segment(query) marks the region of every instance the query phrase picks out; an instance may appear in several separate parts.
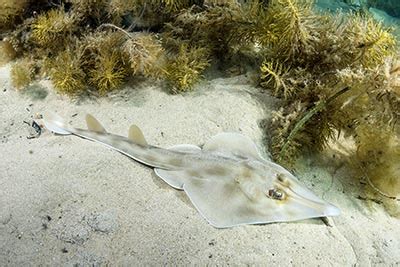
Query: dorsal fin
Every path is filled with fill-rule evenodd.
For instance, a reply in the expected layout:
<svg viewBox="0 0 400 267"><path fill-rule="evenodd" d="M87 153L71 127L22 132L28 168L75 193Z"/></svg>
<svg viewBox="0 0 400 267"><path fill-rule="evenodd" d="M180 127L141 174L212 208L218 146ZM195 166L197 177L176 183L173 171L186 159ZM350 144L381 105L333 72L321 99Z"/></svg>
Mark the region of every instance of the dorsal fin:
<svg viewBox="0 0 400 267"><path fill-rule="evenodd" d="M231 155L237 157L251 158L258 159L263 159L258 151L257 147L251 139L241 134L237 133L232 133L226 132L228 133L222 133L218 134L213 137L207 142L203 145L203 150L210 151L218 152L222 153L226 155Z"/></svg>
<svg viewBox="0 0 400 267"><path fill-rule="evenodd" d="M128 139L129 139L135 143L143 146L147 146L148 144L144 137L143 133L142 132L139 127L135 125L131 125L129 129Z"/></svg>
<svg viewBox="0 0 400 267"><path fill-rule="evenodd" d="M106 133L106 131L104 127L100 124L98 120L91 115L89 114L87 114L86 117L86 121L88 129L91 131L102 133Z"/></svg>

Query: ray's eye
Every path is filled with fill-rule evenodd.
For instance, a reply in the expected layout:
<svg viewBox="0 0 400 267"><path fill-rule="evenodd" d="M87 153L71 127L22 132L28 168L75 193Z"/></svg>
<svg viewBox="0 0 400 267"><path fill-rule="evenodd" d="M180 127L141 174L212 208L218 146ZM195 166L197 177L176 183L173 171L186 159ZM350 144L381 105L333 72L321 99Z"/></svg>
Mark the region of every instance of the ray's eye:
<svg viewBox="0 0 400 267"><path fill-rule="evenodd" d="M274 189L269 189L268 194L269 197L276 200L282 200L284 198L284 194L281 190L273 188Z"/></svg>

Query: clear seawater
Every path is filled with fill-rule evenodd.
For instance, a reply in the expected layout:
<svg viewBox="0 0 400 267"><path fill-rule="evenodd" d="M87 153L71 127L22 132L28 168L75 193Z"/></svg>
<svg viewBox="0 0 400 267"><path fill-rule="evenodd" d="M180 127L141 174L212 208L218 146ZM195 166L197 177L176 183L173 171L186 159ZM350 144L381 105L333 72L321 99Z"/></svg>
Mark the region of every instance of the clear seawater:
<svg viewBox="0 0 400 267"><path fill-rule="evenodd" d="M319 10L331 12L354 12L367 13L373 16L377 20L381 22L386 26L394 29L393 33L400 38L400 0L316 0L316 6Z"/></svg>
<svg viewBox="0 0 400 267"><path fill-rule="evenodd" d="M341 10L346 11L372 10L376 9L380 12L384 12L385 13L393 18L400 19L400 0L316 0L317 6L323 9L333 11Z"/></svg>

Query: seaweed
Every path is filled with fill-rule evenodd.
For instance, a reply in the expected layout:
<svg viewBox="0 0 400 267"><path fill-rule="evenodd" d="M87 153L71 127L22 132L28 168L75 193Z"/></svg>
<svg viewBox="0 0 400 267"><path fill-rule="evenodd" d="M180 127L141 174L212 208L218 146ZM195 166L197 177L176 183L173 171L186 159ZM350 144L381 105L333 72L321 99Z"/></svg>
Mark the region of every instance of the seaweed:
<svg viewBox="0 0 400 267"><path fill-rule="evenodd" d="M111 23L115 24L113 25L123 26L124 20L124 19L132 17L134 16L129 16L137 11L137 0L111 0L108 6L107 7L107 11L108 15L110 18Z"/></svg>
<svg viewBox="0 0 400 267"><path fill-rule="evenodd" d="M48 69L49 75L55 87L59 92L70 95L78 95L82 93L87 87L85 83L86 75L82 68L82 62L83 52L79 49L77 50L73 48L68 48L61 52L53 59L48 62L46 68Z"/></svg>
<svg viewBox="0 0 400 267"><path fill-rule="evenodd" d="M64 47L71 36L72 32L76 29L76 25L77 19L72 13L65 12L62 7L57 9L52 9L38 16L32 24L32 28L31 39L34 43L42 47L50 47L54 49L58 47Z"/></svg>
<svg viewBox="0 0 400 267"><path fill-rule="evenodd" d="M120 57L117 52L112 52L111 54L101 53L97 56L93 69L89 71L90 82L98 89L100 95L104 95L108 92L118 88L123 84L124 80L127 76L126 68L120 60Z"/></svg>
<svg viewBox="0 0 400 267"><path fill-rule="evenodd" d="M287 167L293 167L297 158L308 151L315 152L324 150L330 141L335 140L342 136L356 140L356 149L354 153L357 160L356 169L361 170L371 189L385 197L397 197L400 193L399 171L396 164L399 154L399 127L397 123L400 117L400 65L397 54L398 45L391 31L367 15L351 14L336 16L317 13L311 9L309 1L285 0L272 0L267 11L271 16L255 21L254 26L255 37L262 45L265 59L260 68L260 85L264 88L272 91L277 97L282 99L280 109L273 114L268 130L271 134L270 148L274 159ZM262 33L261 28L264 32L264 37L257 37Z"/></svg>
<svg viewBox="0 0 400 267"><path fill-rule="evenodd" d="M234 0L204 0L204 5L207 6L228 6L237 5L238 1Z"/></svg>
<svg viewBox="0 0 400 267"><path fill-rule="evenodd" d="M161 30L165 22L170 21L172 17L171 10L165 7L163 1L159 0L153 0L149 1L143 0L136 0L135 6L129 14L129 16L125 16L127 23L124 25L129 27L130 29L149 30L157 32Z"/></svg>
<svg viewBox="0 0 400 267"><path fill-rule="evenodd" d="M172 87L172 92L176 93L189 90L195 82L199 80L201 73L213 62L216 66L220 63L230 63L221 65L230 65L239 66L244 64L243 59L245 58L251 62L257 57L254 47L252 34L249 31L249 26L253 20L251 14L254 10L247 6L247 3L243 9L236 1L209 1L203 5L195 5L178 13L171 22L166 23L161 34L164 46L170 55L167 60L165 77ZM192 55L188 50L194 50ZM186 53L189 58L184 58Z"/></svg>
<svg viewBox="0 0 400 267"><path fill-rule="evenodd" d="M369 18L361 19L359 15L352 14L337 18L325 14L321 15L311 9L308 1L304 2L292 0L281 0L271 2L272 7L268 12L276 12L272 20L272 30L266 32L266 36L271 35L286 36L276 41L273 37L266 47L265 60L260 69L261 73L261 81L260 85L271 90L279 97L284 99L283 105L290 107L301 104L303 115L298 115L296 120L292 120L292 127L283 127L289 131L296 129L294 133L280 133L279 119L283 125L287 123L282 117L275 120L276 135L285 138L298 134L302 136L295 148L299 149L307 147L321 150L332 136L333 130L350 134L355 127L365 114L371 112L367 108L377 95L376 87L380 88L384 87L385 79L379 75L379 68L387 57L394 55L396 50L395 38L378 23ZM316 113L305 123L301 125L302 130L295 126L304 117L345 86L351 89L333 101L322 110ZM271 144L275 149L283 146ZM285 141L278 141L274 138L276 143L285 143ZM287 3L287 7L283 7L283 3ZM310 142L300 140L315 140ZM281 51L278 55L275 51Z"/></svg>
<svg viewBox="0 0 400 267"><path fill-rule="evenodd" d="M271 53L278 55L283 62L287 61L303 63L300 61L309 54L313 54L317 53L317 44L321 41L320 32L325 30L326 25L324 16L316 14L313 10L313 1L287 0L274 0L269 3L267 20L268 26L268 34L265 34L260 40L262 44L271 46ZM269 38L270 35L274 38Z"/></svg>
<svg viewBox="0 0 400 267"><path fill-rule="evenodd" d="M127 54L129 59L131 72L134 76L140 74L146 77L158 78L162 76L162 72L165 61L165 51L160 42L155 35L151 34L137 34L129 37L122 46L123 52Z"/></svg>
<svg viewBox="0 0 400 267"><path fill-rule="evenodd" d="M322 100L317 103L300 117L290 131L287 131L288 135L284 138L284 142L279 146L279 152L275 157L278 162L284 162L284 158L285 159L291 158L287 155L288 153L289 147L292 147L289 153L293 155L293 145L295 138L300 138L297 136L300 131L303 131L303 138L302 142L305 143L304 138L304 126L312 121L313 117L319 114L329 107L330 103L340 96L348 91L350 87L345 87L330 97L326 100ZM317 141L317 138L312 138L313 142L307 145L311 146L311 145L319 147L327 143L328 139L333 136L333 131L329 124L319 122L319 131L324 134L319 135L324 139ZM295 146L299 145L298 141Z"/></svg>
<svg viewBox="0 0 400 267"><path fill-rule="evenodd" d="M240 32L236 30L240 24L244 23L245 15L238 5L221 6L217 5L206 8L194 6L179 13L172 22L166 23L162 35L165 46L171 50L177 50L182 43L184 42L191 46L201 47L208 50L210 55L215 60L222 60L227 58L232 55L235 49L239 44L245 46L246 42L238 42L239 39L246 39L241 38L244 32L249 29L244 29Z"/></svg>
<svg viewBox="0 0 400 267"><path fill-rule="evenodd" d="M153 3L160 3L164 4L166 9L170 11L176 11L184 8L190 6L190 4L194 1L188 0L153 0Z"/></svg>
<svg viewBox="0 0 400 267"><path fill-rule="evenodd" d="M96 88L101 95L105 95L109 91L115 90L122 85L128 74L129 63L122 48L123 45L126 40L126 36L121 32L100 31L89 35L83 40L81 46L84 47L84 62L83 67L89 70L88 73L90 84Z"/></svg>
<svg viewBox="0 0 400 267"><path fill-rule="evenodd" d="M370 121L357 127L357 134L355 137L357 148L356 155L359 165L360 174L368 183L371 189L388 198L396 198L400 193L400 170L398 162L400 161L400 139L395 135L393 135L393 131L391 127L378 121Z"/></svg>
<svg viewBox="0 0 400 267"><path fill-rule="evenodd" d="M384 29L381 23L370 17L362 17L358 15L354 15L349 18L348 25L344 34L352 41L354 49L359 51L353 54L357 57L351 60L360 62L365 68L372 68L383 63L385 59L390 56L393 56L396 49L396 38L391 33L391 29Z"/></svg>
<svg viewBox="0 0 400 267"><path fill-rule="evenodd" d="M79 39L75 37L64 49L56 54L56 56L47 59L44 68L49 75L56 89L60 92L72 96L82 94L90 88L95 89L101 96L121 85L127 74L127 64L122 51L122 45L125 40L124 36L121 32L97 31Z"/></svg>
<svg viewBox="0 0 400 267"><path fill-rule="evenodd" d="M67 3L71 3L72 4L72 8L74 12L78 16L82 18L85 18L88 22L91 18L99 22L106 16L107 12L106 12L108 5L108 0L68 0Z"/></svg>
<svg viewBox="0 0 400 267"><path fill-rule="evenodd" d="M35 73L34 65L32 61L28 59L24 59L16 62L11 66L11 70L10 74L11 80L12 85L18 90L20 90L24 88L30 84L33 80Z"/></svg>
<svg viewBox="0 0 400 267"><path fill-rule="evenodd" d="M0 0L0 7L1 5L0 14L0 30L6 30L15 27L15 23L16 25L19 20L22 20L23 15L30 1L26 0L20 0L16 1L10 0Z"/></svg>
<svg viewBox="0 0 400 267"><path fill-rule="evenodd" d="M288 137L290 134L292 129L296 123L300 118L304 112L304 107L301 102L298 101L290 106L283 108L282 106L279 110L272 112L272 117L270 123L267 125L271 132L269 146L273 159L277 162L287 167L292 167L294 164L294 160L298 158L301 154L301 148L305 144L304 140L300 134L294 135L288 141ZM285 149L283 150L283 146Z"/></svg>
<svg viewBox="0 0 400 267"><path fill-rule="evenodd" d="M70 95L79 94L86 90L96 89L101 95L120 86L128 76L142 76L156 78L163 78L173 87L172 92L188 91L201 77L202 73L212 60L235 55L238 50L237 40L244 36L245 29L238 35L235 30L237 26L248 22L236 1L203 1L154 0L150 1L134 0L125 1L117 0L64 0L35 9L38 15L23 21L17 29L7 34L17 56L24 57L29 56L35 58L43 74L49 75L58 91ZM67 75L62 74L61 60L69 63ZM164 31L160 34L148 32L142 32L144 28L151 31ZM30 9L33 3L27 2Z"/></svg>
<svg viewBox="0 0 400 267"><path fill-rule="evenodd" d="M293 88L290 83L287 79L289 76L290 66L285 66L282 64L273 60L269 61L264 61L260 68L261 73L260 77L261 81L260 86L268 88L274 88L274 95L283 97L284 99L288 99L293 92Z"/></svg>
<svg viewBox="0 0 400 267"><path fill-rule="evenodd" d="M192 89L194 84L201 78L201 74L206 67L209 66L209 62L206 49L198 47L191 47L184 43L180 47L178 53L167 60L165 68L165 77L171 86L171 92L173 93L184 92Z"/></svg>
<svg viewBox="0 0 400 267"><path fill-rule="evenodd" d="M2 40L4 41L0 41L0 66L9 62L16 58L17 54L14 48L11 43L7 40Z"/></svg>

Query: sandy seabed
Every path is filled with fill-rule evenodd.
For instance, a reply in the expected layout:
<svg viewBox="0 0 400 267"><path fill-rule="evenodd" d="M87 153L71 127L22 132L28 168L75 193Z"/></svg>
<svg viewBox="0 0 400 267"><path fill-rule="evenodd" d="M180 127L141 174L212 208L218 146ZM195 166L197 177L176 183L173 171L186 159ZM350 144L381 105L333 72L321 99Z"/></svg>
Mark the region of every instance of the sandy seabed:
<svg viewBox="0 0 400 267"><path fill-rule="evenodd" d="M28 139L33 130L28 124L37 112L54 111L68 119L73 126L84 127L84 115L91 112L111 133L126 134L132 122L141 127L149 143L163 147L184 143L201 145L212 136L223 131L241 132L254 140L259 147L263 147L259 121L269 117L276 100L249 85L247 76L210 80L201 82L194 92L184 95L169 95L155 82L134 83L107 98L72 101L55 93L48 81L42 81L36 86L49 93L44 99L33 99L32 94L17 93L9 83L9 65L0 69L0 266L59 265L197 265L269 265L376 266L400 265L400 220L390 217L378 203L369 208L359 197L359 183L347 174L346 169L331 154L306 160L296 174L303 183L324 199L338 206L342 211L341 216L330 219L331 227L318 218L291 223L241 226L229 229L215 229L200 216L183 192L175 190L154 175L152 169L137 163L119 153L95 143L71 136L61 137L44 131L39 138ZM263 151L267 158L269 152Z"/></svg>

